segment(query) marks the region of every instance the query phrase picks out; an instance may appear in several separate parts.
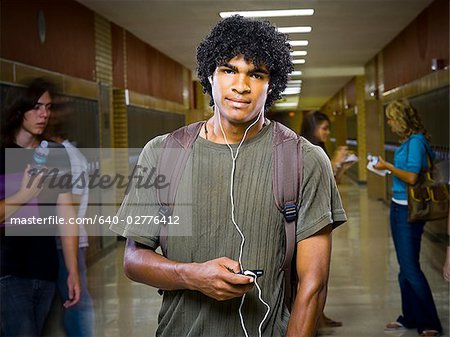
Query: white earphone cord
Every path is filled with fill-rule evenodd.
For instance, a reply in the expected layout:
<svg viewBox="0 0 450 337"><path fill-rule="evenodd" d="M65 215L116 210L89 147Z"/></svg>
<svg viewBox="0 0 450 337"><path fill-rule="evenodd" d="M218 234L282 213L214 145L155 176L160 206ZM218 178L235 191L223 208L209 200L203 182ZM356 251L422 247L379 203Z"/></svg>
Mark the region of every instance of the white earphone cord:
<svg viewBox="0 0 450 337"><path fill-rule="evenodd" d="M221 121L221 117L219 109L215 105L215 113L219 120L219 124L227 146L230 149L232 161L232 166L230 184L231 213L232 221L241 238L241 242L239 256L239 263L241 270L243 270L242 259L243 249L245 242L245 237L239 227L235 220L234 209L235 211L234 202L234 177L236 165L236 160L238 156L240 148L243 143L250 128L256 124L259 120L263 114L263 107L257 118L253 123L249 125L244 133L243 137L238 146L236 150L236 154L234 154L233 150L229 143L223 128ZM262 303L267 307L266 313L259 325L258 330L259 336L261 337L262 333L262 326L268 315L270 311L270 306L263 300L262 295L262 291L260 287L257 282L257 274L251 273L254 278L254 281L259 293L259 298ZM247 294L243 294L239 308L239 315L242 328L246 337L248 337L248 333L245 326L244 319L242 313L242 308Z"/></svg>

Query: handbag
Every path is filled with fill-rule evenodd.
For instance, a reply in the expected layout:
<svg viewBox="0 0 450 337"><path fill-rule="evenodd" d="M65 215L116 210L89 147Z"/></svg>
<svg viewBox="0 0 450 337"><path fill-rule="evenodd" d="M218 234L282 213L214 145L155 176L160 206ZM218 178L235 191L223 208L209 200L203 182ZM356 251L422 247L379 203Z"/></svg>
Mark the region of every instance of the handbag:
<svg viewBox="0 0 450 337"><path fill-rule="evenodd" d="M448 217L449 213L449 187L447 181L443 181L440 177L439 170L433 163L430 155L428 151L428 148L424 143L427 154L428 168L420 172L417 181L414 185L408 185L408 222L427 221L442 219Z"/></svg>

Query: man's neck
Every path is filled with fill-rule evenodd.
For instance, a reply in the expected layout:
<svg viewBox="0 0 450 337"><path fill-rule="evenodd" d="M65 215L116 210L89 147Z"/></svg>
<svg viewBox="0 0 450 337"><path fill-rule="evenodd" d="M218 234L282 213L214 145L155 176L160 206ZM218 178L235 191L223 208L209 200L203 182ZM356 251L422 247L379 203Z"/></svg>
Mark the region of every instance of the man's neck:
<svg viewBox="0 0 450 337"><path fill-rule="evenodd" d="M39 142L38 138L30 133L26 131L21 128L16 134L15 139L15 143L20 146L24 148L35 148L38 146Z"/></svg>
<svg viewBox="0 0 450 337"><path fill-rule="evenodd" d="M254 121L254 119L246 123L241 124L237 124L231 123L223 118L221 120L222 126L222 130L221 128L218 114L215 114L212 118L207 121L206 129L208 130L207 137L203 135L202 136L215 143L226 144L225 138L223 132L225 133L227 139L229 144L236 144L240 143L244 135L246 130ZM262 129L264 125L264 116L261 116L258 120L248 131L246 135L246 140L250 139L256 136Z"/></svg>

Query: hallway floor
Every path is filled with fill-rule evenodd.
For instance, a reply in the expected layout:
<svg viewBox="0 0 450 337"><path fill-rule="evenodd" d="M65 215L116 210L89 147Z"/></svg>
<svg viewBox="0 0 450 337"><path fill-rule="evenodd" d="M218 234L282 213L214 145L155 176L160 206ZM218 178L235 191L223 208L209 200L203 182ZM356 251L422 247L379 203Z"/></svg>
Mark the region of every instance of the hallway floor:
<svg viewBox="0 0 450 337"><path fill-rule="evenodd" d="M385 323L396 319L400 312L400 296L397 280L398 267L388 225L388 207L378 201L368 200L366 187L346 181L340 189L349 220L347 224L340 227L334 232L332 262L328 296L325 312L329 317L343 322L343 327L320 329L319 336L348 337L352 336L367 337L393 336L400 337L417 336L416 330L408 330L402 333L385 333L383 330ZM129 281L123 274L122 263L123 241L116 250L90 267L88 271L90 289L95 303L96 321L96 336L104 336L113 337L154 336L161 299L155 289ZM431 286L445 332L444 336L448 336L449 326L449 284L444 281L440 273L427 262L427 239L423 239L422 266Z"/></svg>

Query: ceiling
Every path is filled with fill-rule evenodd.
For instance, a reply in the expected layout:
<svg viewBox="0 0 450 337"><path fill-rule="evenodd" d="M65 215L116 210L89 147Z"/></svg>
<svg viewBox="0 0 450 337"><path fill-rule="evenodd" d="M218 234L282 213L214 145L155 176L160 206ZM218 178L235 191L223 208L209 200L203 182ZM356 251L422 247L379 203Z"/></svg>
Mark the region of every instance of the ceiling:
<svg viewBox="0 0 450 337"><path fill-rule="evenodd" d="M277 27L298 26L312 26L312 32L290 34L290 40L306 39L310 41L308 47L294 47L293 50L304 50L308 52L305 64L295 66L296 70L302 70L302 76L294 78L303 80L301 95L287 95L285 101L297 103L299 109L305 110L318 109L353 77L364 73L364 65L412 21L433 0L300 0L272 1L268 0L230 1L207 0L199 1L183 0L127 0L77 0L116 24L125 28L133 34L191 70L195 73L195 58L196 46L220 18L218 12L225 11L312 8L316 11L313 16L299 17L269 18Z"/></svg>

